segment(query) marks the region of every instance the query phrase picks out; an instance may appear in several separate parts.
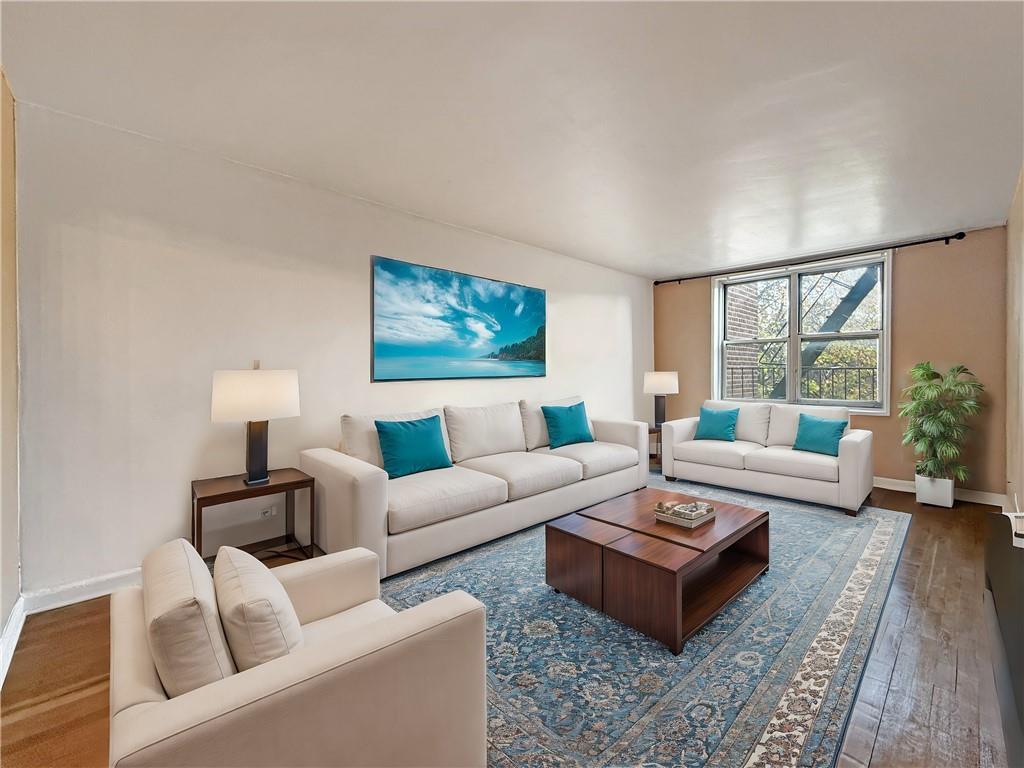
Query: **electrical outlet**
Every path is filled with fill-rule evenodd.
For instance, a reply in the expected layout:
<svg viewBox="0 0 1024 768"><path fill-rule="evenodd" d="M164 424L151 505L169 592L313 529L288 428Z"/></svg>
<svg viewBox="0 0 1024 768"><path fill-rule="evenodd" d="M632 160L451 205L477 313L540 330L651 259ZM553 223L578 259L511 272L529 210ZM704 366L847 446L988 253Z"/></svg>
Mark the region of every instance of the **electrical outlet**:
<svg viewBox="0 0 1024 768"><path fill-rule="evenodd" d="M276 506L266 508L262 509L258 514L260 519L268 519L278 514Z"/></svg>

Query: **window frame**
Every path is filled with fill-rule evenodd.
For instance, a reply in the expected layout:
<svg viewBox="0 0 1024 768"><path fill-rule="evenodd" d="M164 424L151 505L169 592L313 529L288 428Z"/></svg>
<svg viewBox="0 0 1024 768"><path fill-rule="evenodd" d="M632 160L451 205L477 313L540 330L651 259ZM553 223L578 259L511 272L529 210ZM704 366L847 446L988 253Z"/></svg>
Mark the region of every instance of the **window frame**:
<svg viewBox="0 0 1024 768"><path fill-rule="evenodd" d="M781 403L848 407L851 413L888 416L890 411L892 251L885 250L849 257L796 264L717 276L712 281L712 316L711 385L715 398L752 402ZM804 333L800 325L801 298L799 277L853 268L877 263L880 267L881 309L881 329L877 331L859 331L824 333ZM874 402L807 398L801 398L801 372L800 352L804 341L863 340L878 340L878 400ZM788 278L788 312L787 335L779 338L726 339L726 290L728 286L780 278ZM729 344L752 344L782 343L786 345L786 397L782 399L725 397L724 389L725 351Z"/></svg>

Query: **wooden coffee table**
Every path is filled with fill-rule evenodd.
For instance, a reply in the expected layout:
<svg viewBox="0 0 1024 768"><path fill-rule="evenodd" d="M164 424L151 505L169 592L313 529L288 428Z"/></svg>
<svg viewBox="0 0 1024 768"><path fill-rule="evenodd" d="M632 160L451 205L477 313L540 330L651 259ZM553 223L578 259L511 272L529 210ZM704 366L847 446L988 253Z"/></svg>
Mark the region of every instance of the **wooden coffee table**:
<svg viewBox="0 0 1024 768"><path fill-rule="evenodd" d="M769 568L768 512L713 500L717 518L693 530L656 520L653 507L659 501L680 503L701 500L684 494L647 488L599 504L549 523L546 528L547 584L668 645L678 655L684 642Z"/></svg>

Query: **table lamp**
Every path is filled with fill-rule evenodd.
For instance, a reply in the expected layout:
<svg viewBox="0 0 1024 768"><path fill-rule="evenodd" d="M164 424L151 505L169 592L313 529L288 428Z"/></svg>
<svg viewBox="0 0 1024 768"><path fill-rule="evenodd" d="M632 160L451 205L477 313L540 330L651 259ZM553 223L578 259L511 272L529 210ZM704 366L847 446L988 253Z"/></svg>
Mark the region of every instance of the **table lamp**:
<svg viewBox="0 0 1024 768"><path fill-rule="evenodd" d="M298 379L297 370L261 370L257 360L252 370L217 370L213 375L211 410L211 421L216 423L231 422L246 422L246 485L263 485L270 481L267 467L268 447L268 420L300 416Z"/></svg>
<svg viewBox="0 0 1024 768"><path fill-rule="evenodd" d="M660 427L665 420L666 402L666 395L679 393L677 372L657 371L644 373L644 393L655 395L655 427Z"/></svg>

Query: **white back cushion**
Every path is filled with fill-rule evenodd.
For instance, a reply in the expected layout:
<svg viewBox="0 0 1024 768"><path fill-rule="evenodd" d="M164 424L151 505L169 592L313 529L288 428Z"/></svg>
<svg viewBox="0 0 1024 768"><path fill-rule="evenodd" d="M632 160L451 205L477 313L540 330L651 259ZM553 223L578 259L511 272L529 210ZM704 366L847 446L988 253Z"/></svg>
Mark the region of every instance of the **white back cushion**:
<svg viewBox="0 0 1024 768"><path fill-rule="evenodd" d="M293 606L283 586L264 564L250 554L232 547L220 547L215 561L214 580L221 619L234 660L239 670L245 670L287 654L302 645L303 637L300 623Z"/></svg>
<svg viewBox="0 0 1024 768"><path fill-rule="evenodd" d="M541 406L545 405L554 406L569 406L581 402L584 398L576 396L554 400L538 400L534 401L520 400L519 405L525 436L527 450L533 450L540 447L549 445L549 437L546 423Z"/></svg>
<svg viewBox="0 0 1024 768"><path fill-rule="evenodd" d="M445 422L445 415L443 409L437 408L423 411L378 415L343 415L341 419L343 452L351 456L383 468L383 460L381 455L379 438L374 421L408 421L428 418L436 415L440 416L442 436L449 458L451 458L451 450Z"/></svg>
<svg viewBox="0 0 1024 768"><path fill-rule="evenodd" d="M771 408L771 404L765 403L747 403L735 401L717 400L706 400L702 406L716 410L728 410L739 408L735 434L735 440L759 443L766 446L768 437Z"/></svg>
<svg viewBox="0 0 1024 768"><path fill-rule="evenodd" d="M849 431L849 409L841 406L812 406L789 404L772 404L767 446L781 445L792 446L796 439L800 413L805 413L827 419L839 419L848 421L844 435Z"/></svg>
<svg viewBox="0 0 1024 768"><path fill-rule="evenodd" d="M518 403L511 402L497 405L480 407L466 407L448 406L444 408L451 448L451 455L455 463L476 457L500 453L526 450L526 445L523 424Z"/></svg>
<svg viewBox="0 0 1024 768"><path fill-rule="evenodd" d="M213 580L205 563L195 549L183 538L163 544L145 557L142 563L142 577L145 621L150 652L162 684L169 697L174 697L232 675L236 671L220 622Z"/></svg>

